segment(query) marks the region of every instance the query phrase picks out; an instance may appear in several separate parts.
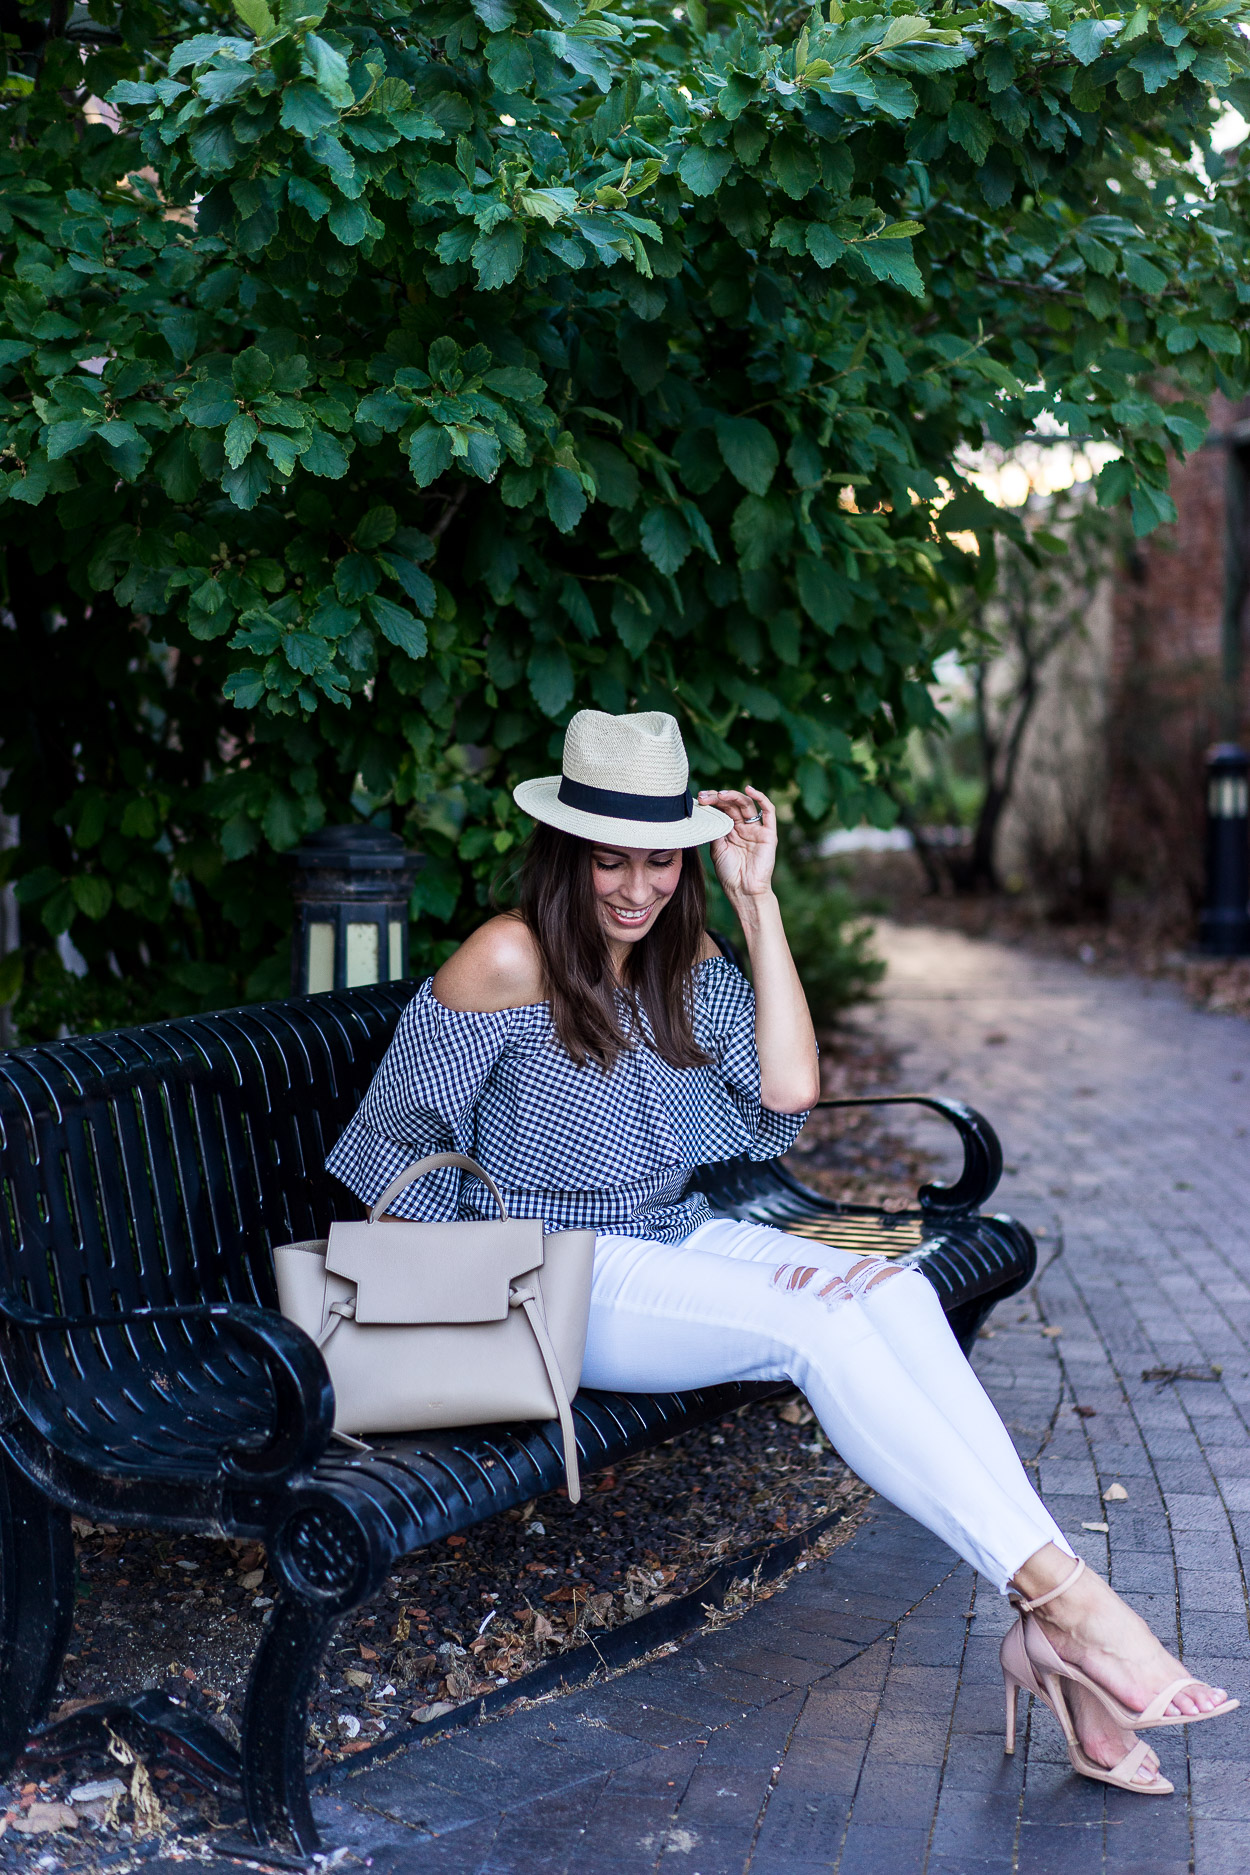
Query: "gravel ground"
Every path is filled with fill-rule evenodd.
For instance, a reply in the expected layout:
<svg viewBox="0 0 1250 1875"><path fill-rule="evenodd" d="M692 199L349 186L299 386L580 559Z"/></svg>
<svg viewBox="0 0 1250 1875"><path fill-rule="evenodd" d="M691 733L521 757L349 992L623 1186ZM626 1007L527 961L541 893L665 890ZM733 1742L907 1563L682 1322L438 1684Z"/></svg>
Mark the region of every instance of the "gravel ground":
<svg viewBox="0 0 1250 1875"><path fill-rule="evenodd" d="M832 1452L805 1402L796 1396L753 1403L591 1479L581 1506L555 1493L408 1558L376 1599L342 1622L313 1699L310 1747L322 1763L345 1759L391 1731L507 1685L557 1655L696 1588L720 1562L801 1532L835 1509L845 1514L825 1544L846 1540L868 1495ZM234 1730L258 1633L277 1590L257 1544L151 1535L75 1523L79 1571L77 1613L56 1716L96 1699L158 1686ZM217 1818L217 1806L172 1773L130 1764L72 1767L70 1776L9 1785L0 1798L0 1866L121 1868L175 1842L194 1856L194 1836ZM933 1169L930 1160L869 1113L815 1115L790 1163L803 1180L844 1200L903 1206ZM825 1040L825 1092L833 1096L885 1087L898 1065L860 1031L849 1029Z"/></svg>

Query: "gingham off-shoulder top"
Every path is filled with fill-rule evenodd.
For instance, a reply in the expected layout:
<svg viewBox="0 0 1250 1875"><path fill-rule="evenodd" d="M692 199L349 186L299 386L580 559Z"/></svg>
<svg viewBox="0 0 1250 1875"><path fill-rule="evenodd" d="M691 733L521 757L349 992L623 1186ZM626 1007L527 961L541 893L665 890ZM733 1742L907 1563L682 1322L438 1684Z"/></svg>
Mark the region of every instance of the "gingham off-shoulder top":
<svg viewBox="0 0 1250 1875"><path fill-rule="evenodd" d="M488 1013L450 1011L436 999L428 979L406 1008L363 1103L328 1157L327 1168L368 1204L412 1161L428 1153L457 1149L475 1158L498 1181L511 1215L541 1217L548 1229L585 1228L678 1243L713 1215L701 1193L682 1194L691 1172L701 1164L744 1156L761 1161L787 1151L803 1126L807 1113L777 1114L761 1106L753 991L740 970L717 957L699 964L694 985L693 1033L712 1059L707 1066L675 1070L652 1047L649 1027L607 1074L594 1063L577 1068L558 1041L546 1002ZM453 1169L443 1169L413 1184L392 1207L392 1215L441 1221L494 1215L486 1187Z"/></svg>

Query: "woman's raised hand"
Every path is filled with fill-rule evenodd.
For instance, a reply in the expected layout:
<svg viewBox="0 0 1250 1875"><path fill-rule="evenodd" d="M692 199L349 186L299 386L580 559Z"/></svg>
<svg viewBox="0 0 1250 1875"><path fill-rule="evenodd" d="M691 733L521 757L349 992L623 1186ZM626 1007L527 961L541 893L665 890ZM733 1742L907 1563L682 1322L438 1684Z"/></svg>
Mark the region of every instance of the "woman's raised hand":
<svg viewBox="0 0 1250 1875"><path fill-rule="evenodd" d="M719 882L728 896L758 897L770 892L777 849L776 813L772 803L761 791L748 787L743 790L700 790L698 801L727 813L735 823L728 834L712 843L711 852Z"/></svg>

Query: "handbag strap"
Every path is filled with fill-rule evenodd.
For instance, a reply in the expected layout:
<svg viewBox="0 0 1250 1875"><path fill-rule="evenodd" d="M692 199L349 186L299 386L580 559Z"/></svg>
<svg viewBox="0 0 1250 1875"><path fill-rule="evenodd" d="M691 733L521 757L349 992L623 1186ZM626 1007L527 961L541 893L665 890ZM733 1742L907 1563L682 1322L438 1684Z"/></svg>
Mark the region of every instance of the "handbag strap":
<svg viewBox="0 0 1250 1875"><path fill-rule="evenodd" d="M510 1306L523 1308L539 1349L556 1404L561 1428L568 1498L571 1504L580 1503L581 1491L577 1447L571 1404L555 1350L549 1336L538 1296L532 1284L524 1288L514 1284L509 1291Z"/></svg>
<svg viewBox="0 0 1250 1875"><path fill-rule="evenodd" d="M368 1222L378 1222L399 1193L409 1185L432 1171L446 1167L457 1167L486 1184L495 1200L502 1219L507 1220L509 1215L498 1187L483 1167L466 1155L456 1152L443 1152L426 1156L408 1167L388 1185L370 1209Z"/></svg>
<svg viewBox="0 0 1250 1875"><path fill-rule="evenodd" d="M532 1285L525 1288L513 1284L509 1292L509 1306L524 1310L542 1358L556 1404L561 1427L564 1463L569 1501L574 1504L580 1503L581 1493L577 1446L571 1406L556 1352L549 1336L537 1293ZM326 1324L316 1342L317 1347L323 1351L343 1321L355 1319L355 1298L331 1304ZM360 1441L346 1440L366 1450L372 1449Z"/></svg>

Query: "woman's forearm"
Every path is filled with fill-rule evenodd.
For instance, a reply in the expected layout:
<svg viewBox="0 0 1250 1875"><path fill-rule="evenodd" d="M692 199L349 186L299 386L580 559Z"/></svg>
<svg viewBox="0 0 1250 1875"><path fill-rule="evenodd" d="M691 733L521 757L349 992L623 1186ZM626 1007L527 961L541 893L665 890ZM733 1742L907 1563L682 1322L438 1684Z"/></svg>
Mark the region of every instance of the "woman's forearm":
<svg viewBox="0 0 1250 1875"><path fill-rule="evenodd" d="M790 1114L813 1107L820 1091L818 1055L813 1027L802 986L787 941L777 898L771 890L758 894L732 893L729 899L741 925L751 961L756 1001L756 1040L760 1066L762 1104L771 1111Z"/></svg>

